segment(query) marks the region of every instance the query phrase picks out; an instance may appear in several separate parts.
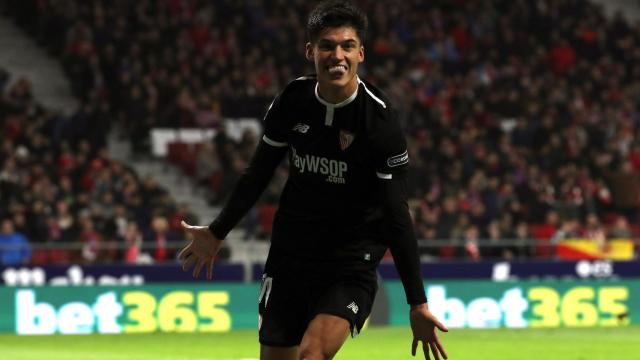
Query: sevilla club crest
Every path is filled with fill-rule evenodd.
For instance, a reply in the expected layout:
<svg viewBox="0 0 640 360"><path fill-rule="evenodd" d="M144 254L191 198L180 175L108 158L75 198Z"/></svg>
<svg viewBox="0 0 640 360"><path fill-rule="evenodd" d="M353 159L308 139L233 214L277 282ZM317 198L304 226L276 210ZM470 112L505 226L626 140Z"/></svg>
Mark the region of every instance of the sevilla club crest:
<svg viewBox="0 0 640 360"><path fill-rule="evenodd" d="M341 150L344 150L348 148L352 143L354 139L354 134L344 130L340 130L339 135L339 139Z"/></svg>

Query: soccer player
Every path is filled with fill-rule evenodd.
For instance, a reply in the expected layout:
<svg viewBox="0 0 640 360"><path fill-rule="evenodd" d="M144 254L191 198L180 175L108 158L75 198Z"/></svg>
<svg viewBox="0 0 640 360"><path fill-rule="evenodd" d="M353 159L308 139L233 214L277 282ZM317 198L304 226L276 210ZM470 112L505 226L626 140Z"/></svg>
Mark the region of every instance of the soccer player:
<svg viewBox="0 0 640 360"><path fill-rule="evenodd" d="M409 162L405 140L389 100L376 88L357 76L358 65L364 60L363 42L368 22L363 12L346 1L327 1L318 5L309 16L307 28L306 58L314 62L316 74L295 79L275 98L264 119L264 134L251 162L241 177L221 213L208 227L182 224L191 241L178 255L185 272L193 268L193 276L198 277L203 266L211 279L214 259L225 237L257 200L284 156L288 155L290 171L274 222L270 251L265 266L259 302L260 323L259 334L261 360L332 359L350 334L356 336L369 315L377 288L376 268L388 247L391 251L405 290L413 336L412 355L421 341L425 358L429 358L429 348L435 359L448 358L435 330L448 331L429 310L420 273L417 246L407 205L405 173Z"/></svg>

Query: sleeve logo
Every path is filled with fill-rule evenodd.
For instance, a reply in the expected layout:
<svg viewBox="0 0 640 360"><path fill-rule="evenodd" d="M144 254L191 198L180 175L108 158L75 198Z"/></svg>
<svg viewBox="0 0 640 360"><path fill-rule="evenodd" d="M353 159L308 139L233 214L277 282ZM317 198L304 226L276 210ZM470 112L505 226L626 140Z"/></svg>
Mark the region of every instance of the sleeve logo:
<svg viewBox="0 0 640 360"><path fill-rule="evenodd" d="M403 165L408 163L409 159L408 152L405 150L404 152L398 155L391 157L387 159L387 165L390 167L395 167Z"/></svg>

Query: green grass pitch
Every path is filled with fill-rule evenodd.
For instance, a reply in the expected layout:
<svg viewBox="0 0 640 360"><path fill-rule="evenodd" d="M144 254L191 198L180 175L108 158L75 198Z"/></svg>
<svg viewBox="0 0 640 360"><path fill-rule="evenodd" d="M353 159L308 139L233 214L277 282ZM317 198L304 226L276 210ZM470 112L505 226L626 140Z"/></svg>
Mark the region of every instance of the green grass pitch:
<svg viewBox="0 0 640 360"><path fill-rule="evenodd" d="M58 336L30 336L0 335L0 358L8 360L122 360L127 359L144 360L148 359L159 360L179 359L202 360L208 359L225 360L254 360L258 358L257 334L253 331L234 331L221 334L171 334ZM622 360L640 359L640 326L618 328L554 329L518 329L466 330L456 329L441 336L451 359L537 359L585 360L610 359ZM408 328L368 328L357 339L349 339L335 360L385 360L412 359L410 352L410 332Z"/></svg>

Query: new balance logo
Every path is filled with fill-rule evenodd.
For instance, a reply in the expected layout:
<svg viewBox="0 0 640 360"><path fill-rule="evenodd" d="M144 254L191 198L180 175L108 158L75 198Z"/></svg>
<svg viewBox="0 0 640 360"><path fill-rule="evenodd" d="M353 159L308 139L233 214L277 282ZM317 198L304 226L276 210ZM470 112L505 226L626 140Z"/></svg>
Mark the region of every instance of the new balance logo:
<svg viewBox="0 0 640 360"><path fill-rule="evenodd" d="M297 123L292 129L292 131L296 132L296 131L304 134L305 132L306 134L310 127L311 126L300 123Z"/></svg>
<svg viewBox="0 0 640 360"><path fill-rule="evenodd" d="M351 302L347 307L349 309L356 315L359 309L359 308L355 302Z"/></svg>

